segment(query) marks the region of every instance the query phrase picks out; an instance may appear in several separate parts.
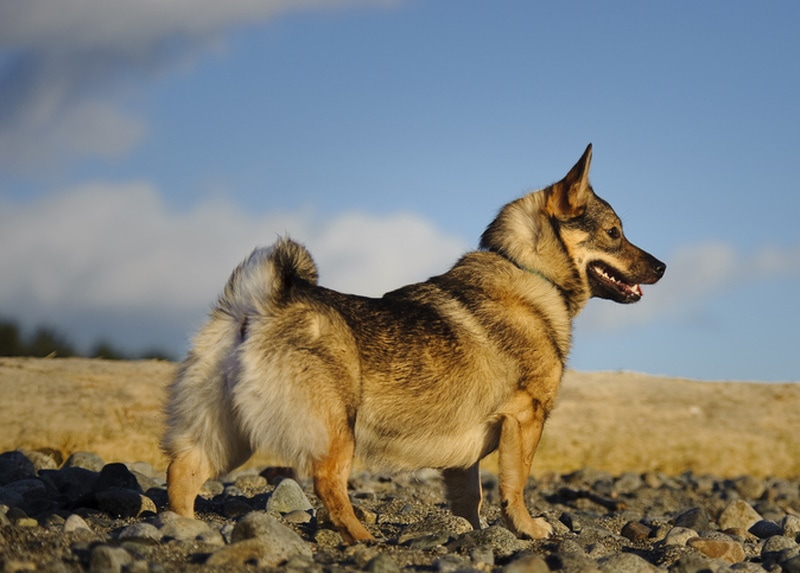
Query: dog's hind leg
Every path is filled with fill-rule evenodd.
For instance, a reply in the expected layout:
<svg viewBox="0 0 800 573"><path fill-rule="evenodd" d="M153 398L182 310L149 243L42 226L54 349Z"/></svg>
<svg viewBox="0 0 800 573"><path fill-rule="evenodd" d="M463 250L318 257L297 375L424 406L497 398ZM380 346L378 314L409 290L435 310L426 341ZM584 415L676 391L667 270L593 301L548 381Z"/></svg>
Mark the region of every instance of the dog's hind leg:
<svg viewBox="0 0 800 573"><path fill-rule="evenodd" d="M502 422L500 440L498 448L499 460L499 485L502 515L507 526L518 535L536 539L548 538L552 533L552 527L542 518L532 518L525 505L524 490L529 476L532 460L542 432L546 415L545 410L539 402L531 400L527 394L521 393L509 404L511 410L505 414Z"/></svg>
<svg viewBox="0 0 800 573"><path fill-rule="evenodd" d="M374 538L357 518L347 493L347 483L351 468L355 445L352 434L334 433L332 437L328 451L323 458L312 462L312 469L315 491L330 515L330 519L336 527L345 543L352 544L361 541L374 540Z"/></svg>
<svg viewBox="0 0 800 573"><path fill-rule="evenodd" d="M201 448L195 447L176 456L169 465L167 473L169 506L171 510L185 517L194 518L194 505L195 499L200 489L207 479L213 477L214 472L207 457Z"/></svg>
<svg viewBox="0 0 800 573"><path fill-rule="evenodd" d="M467 519L474 529L480 529L480 510L482 498L479 465L477 462L468 468L454 468L446 469L442 473L446 488L446 498L453 514Z"/></svg>

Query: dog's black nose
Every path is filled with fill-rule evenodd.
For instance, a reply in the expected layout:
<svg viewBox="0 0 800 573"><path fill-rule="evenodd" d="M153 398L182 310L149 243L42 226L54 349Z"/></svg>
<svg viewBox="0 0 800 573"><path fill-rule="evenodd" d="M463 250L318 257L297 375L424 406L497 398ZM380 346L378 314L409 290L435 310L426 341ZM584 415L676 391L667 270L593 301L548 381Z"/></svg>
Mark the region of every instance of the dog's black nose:
<svg viewBox="0 0 800 573"><path fill-rule="evenodd" d="M652 266L652 270L655 275L660 279L664 275L666 268L666 264L656 259L654 259Z"/></svg>

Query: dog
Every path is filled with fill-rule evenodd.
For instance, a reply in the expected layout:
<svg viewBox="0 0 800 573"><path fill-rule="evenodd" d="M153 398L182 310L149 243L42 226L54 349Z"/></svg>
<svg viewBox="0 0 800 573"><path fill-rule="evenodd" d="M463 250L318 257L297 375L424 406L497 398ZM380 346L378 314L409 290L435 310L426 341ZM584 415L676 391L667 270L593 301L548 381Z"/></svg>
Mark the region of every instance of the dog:
<svg viewBox="0 0 800 573"><path fill-rule="evenodd" d="M355 515L346 488L354 455L374 466L409 470L432 468L441 469L450 510L480 529L481 486L478 461L497 449L503 523L518 536L536 539L548 537L553 529L543 517L532 518L524 502L524 490L544 424L553 408L570 348L572 320L592 296L630 304L642 298L641 284L655 284L664 274L666 265L627 240L613 208L595 194L589 182L592 144L562 180L505 205L482 235L479 250L464 255L448 272L374 298L344 294L319 286L317 268L306 248L287 238L253 252L233 272L168 390L163 448L168 457L168 499L173 512L193 518L195 497L204 481L241 465L257 450L271 451L313 477L314 490L346 544L375 539Z"/></svg>

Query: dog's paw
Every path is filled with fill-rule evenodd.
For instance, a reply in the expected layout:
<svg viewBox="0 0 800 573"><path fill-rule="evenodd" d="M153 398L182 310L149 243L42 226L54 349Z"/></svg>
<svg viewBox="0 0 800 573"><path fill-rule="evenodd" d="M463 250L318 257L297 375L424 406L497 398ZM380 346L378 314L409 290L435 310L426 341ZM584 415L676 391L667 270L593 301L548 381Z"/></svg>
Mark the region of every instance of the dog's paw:
<svg viewBox="0 0 800 573"><path fill-rule="evenodd" d="M509 528L519 537L522 537L537 540L549 538L553 533L553 527L542 517L532 518L528 517L527 519L519 520Z"/></svg>
<svg viewBox="0 0 800 573"><path fill-rule="evenodd" d="M525 534L534 539L543 539L548 538L554 533L553 527L542 517L541 517L531 519L531 529Z"/></svg>

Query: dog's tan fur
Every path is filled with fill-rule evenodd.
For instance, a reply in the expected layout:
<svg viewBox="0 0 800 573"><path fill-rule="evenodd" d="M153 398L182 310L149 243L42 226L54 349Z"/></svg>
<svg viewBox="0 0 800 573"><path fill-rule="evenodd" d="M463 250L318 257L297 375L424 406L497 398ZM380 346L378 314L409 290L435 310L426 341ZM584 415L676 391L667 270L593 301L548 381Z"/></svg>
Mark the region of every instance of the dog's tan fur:
<svg viewBox="0 0 800 573"><path fill-rule="evenodd" d="M169 391L164 449L169 456L168 490L171 507L181 515L193 516L195 496L205 480L242 464L255 450L268 449L312 474L316 492L344 540L350 543L374 538L356 517L347 495L347 480L355 454L370 464L401 469L442 468L451 510L479 529L481 496L478 463L486 454L498 449L501 506L506 525L520 536L547 537L553 529L543 518L530 517L523 495L533 456L549 413L553 407L570 345L571 321L592 295L633 303L642 295L638 283L655 283L664 272L664 264L626 241L613 209L593 193L588 180L591 145L563 180L506 205L484 233L479 251L469 253L444 274L373 299L343 294L318 286L316 268L306 249L288 239L256 251L235 270Z"/></svg>

